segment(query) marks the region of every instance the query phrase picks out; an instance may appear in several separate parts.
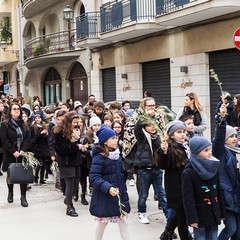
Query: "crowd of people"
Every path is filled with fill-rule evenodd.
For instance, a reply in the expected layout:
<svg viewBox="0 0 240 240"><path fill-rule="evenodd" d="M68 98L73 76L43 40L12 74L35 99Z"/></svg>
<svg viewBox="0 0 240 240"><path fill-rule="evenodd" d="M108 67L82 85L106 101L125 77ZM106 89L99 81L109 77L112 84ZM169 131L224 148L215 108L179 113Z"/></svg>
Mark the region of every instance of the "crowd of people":
<svg viewBox="0 0 240 240"><path fill-rule="evenodd" d="M23 98L1 95L0 106L0 159L1 173L7 171L9 164L17 161L21 162L25 152L33 152L38 164L35 170L34 185L44 186L49 176L54 172L56 188L63 192L67 215L73 217L79 216L72 203L79 199L83 205L89 205L85 195L89 192L91 198L89 211L98 221L95 237L96 240L101 240L108 222L118 223L121 239L129 240L129 231L127 221L127 215L130 211L129 197L127 191L127 179L130 186L136 185L138 197L137 205L139 222L143 224L149 224L147 212L147 202L150 186L153 186L155 199L166 218L165 230L160 235L161 240L169 240L177 238L175 231L177 227L180 239L215 240L240 240L240 150L238 144L240 121L240 94L235 95L233 99L229 93L224 93L216 107L216 129L212 143L203 136L207 127L207 117L196 93L188 93L185 97L184 105L177 114L175 120L168 122L168 117L162 108L157 108L155 101L150 92L146 91L138 109L132 109L129 101L113 102L107 109L102 101L96 101L94 94L89 95L88 102L83 106L80 101L74 101L68 98L65 103L61 101L57 102L55 106L48 106L44 107L39 97L35 96L31 104L26 102ZM26 184L20 184L21 202L22 207L28 207L27 190L32 187ZM11 204L14 200L14 186L7 177L8 196L7 201ZM218 234L218 226L223 220L224 226L223 230ZM193 230L193 234L188 230L190 226Z"/></svg>

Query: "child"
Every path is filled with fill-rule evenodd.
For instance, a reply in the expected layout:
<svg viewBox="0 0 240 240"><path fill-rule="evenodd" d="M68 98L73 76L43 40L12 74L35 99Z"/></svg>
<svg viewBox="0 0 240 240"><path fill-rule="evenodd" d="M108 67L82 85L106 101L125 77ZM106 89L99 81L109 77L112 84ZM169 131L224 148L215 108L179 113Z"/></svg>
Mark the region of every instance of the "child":
<svg viewBox="0 0 240 240"><path fill-rule="evenodd" d="M185 166L190 151L188 145L186 141L186 127L183 121L175 120L168 123L167 128L167 134L169 138L168 140L162 139L161 150L159 156L159 167L165 170L164 180L167 199L167 207L173 209L173 213L167 223L165 230L160 239L165 240L172 239L172 235L174 230L178 225L178 230L181 240L186 240L191 239L188 232L188 227L186 222L186 218L183 205L182 194L182 180L181 175Z"/></svg>
<svg viewBox="0 0 240 240"><path fill-rule="evenodd" d="M212 152L211 143L206 139L200 136L196 136L189 140L189 143L191 154L190 158L182 174L183 190L183 202L188 225L193 227L194 235L194 240L217 240L218 227L225 214L225 208L217 173L220 162L219 160L212 156Z"/></svg>
<svg viewBox="0 0 240 240"><path fill-rule="evenodd" d="M194 120L192 115L184 114L178 119L181 121L185 124L187 132L187 137L188 139L192 138L192 137L197 135L196 133L195 135L194 128Z"/></svg>
<svg viewBox="0 0 240 240"><path fill-rule="evenodd" d="M224 222L225 227L221 232L218 237L219 240L225 240L230 239L235 240L240 239L240 174L239 170L240 158L240 150L237 146L237 131L232 127L227 125L226 118L227 107L224 103L220 108L220 112L221 118L218 114L215 133L213 141L213 155L220 160L219 174L219 178L222 189L226 210L226 216Z"/></svg>
<svg viewBox="0 0 240 240"><path fill-rule="evenodd" d="M122 166L122 161L117 143L118 141L115 131L103 125L97 132L97 134L99 141L94 147L92 153L93 160L90 172L90 181L93 186L93 192L90 207L90 212L92 215L97 217L98 223L95 234L95 240L100 240L103 238L103 234L108 222L117 222L119 227L122 240L129 240L129 233L125 214L130 212L130 208L129 199L126 186L124 182L124 178ZM123 205L120 206L119 199Z"/></svg>

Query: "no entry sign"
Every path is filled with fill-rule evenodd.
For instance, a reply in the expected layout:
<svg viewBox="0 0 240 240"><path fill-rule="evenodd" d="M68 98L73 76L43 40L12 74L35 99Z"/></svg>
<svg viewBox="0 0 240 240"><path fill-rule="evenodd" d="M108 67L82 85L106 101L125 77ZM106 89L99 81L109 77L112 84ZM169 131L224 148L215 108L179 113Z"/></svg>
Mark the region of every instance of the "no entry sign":
<svg viewBox="0 0 240 240"><path fill-rule="evenodd" d="M240 28L238 28L235 32L233 38L234 43L236 47L236 48L240 50Z"/></svg>

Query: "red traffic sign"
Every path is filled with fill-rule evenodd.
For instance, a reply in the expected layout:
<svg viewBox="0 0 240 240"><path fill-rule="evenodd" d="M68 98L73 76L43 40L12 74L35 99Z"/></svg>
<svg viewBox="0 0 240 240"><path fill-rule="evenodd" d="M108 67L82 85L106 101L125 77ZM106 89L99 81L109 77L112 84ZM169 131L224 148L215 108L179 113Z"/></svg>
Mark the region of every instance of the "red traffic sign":
<svg viewBox="0 0 240 240"><path fill-rule="evenodd" d="M238 28L235 32L233 36L233 40L236 47L236 48L240 50L240 28Z"/></svg>

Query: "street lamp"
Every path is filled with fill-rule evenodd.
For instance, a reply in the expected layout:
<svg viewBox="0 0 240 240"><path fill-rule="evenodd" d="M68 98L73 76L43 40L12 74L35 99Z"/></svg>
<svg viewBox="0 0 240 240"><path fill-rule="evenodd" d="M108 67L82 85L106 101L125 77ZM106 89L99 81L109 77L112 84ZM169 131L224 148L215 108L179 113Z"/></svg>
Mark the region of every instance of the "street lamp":
<svg viewBox="0 0 240 240"><path fill-rule="evenodd" d="M71 42L70 29L71 21L73 18L73 11L68 4L63 11L63 12L64 21L65 19L68 23L68 35L69 45L69 49L71 49Z"/></svg>

